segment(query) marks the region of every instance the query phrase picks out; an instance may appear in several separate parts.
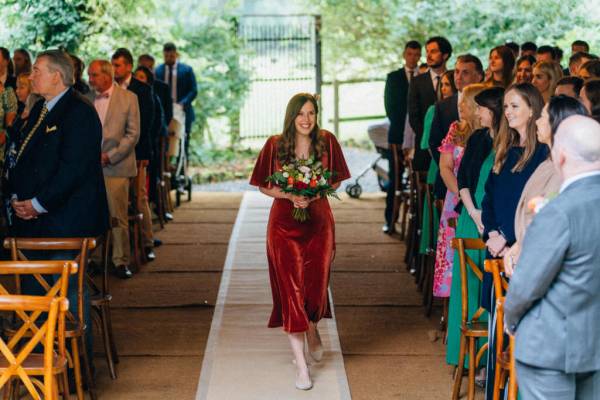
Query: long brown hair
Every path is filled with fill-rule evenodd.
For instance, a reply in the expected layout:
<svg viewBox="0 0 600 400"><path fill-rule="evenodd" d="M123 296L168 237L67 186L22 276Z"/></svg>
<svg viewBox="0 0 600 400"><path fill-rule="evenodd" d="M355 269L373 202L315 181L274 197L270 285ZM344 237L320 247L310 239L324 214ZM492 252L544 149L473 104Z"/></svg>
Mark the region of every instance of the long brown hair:
<svg viewBox="0 0 600 400"><path fill-rule="evenodd" d="M525 102L531 108L532 114L527 124L526 135L525 148L521 157L511 171L514 172L520 172L526 165L534 153L537 143L537 126L535 122L539 118L544 105L544 101L539 91L531 83L522 83L510 86L506 91L504 97L511 91L515 91ZM519 132L509 126L505 114L503 114L498 133L494 138L494 147L496 153L493 170L494 173L499 174L507 158L509 149L513 146L518 146L520 142L520 137Z"/></svg>
<svg viewBox="0 0 600 400"><path fill-rule="evenodd" d="M462 96L458 102L465 102L466 107L469 109L469 116L465 116L461 115L457 126L456 135L454 142L457 145L464 147L466 144L468 139L474 130L481 128L480 120L476 112L477 104L474 98L478 94L489 87L487 85L479 83L471 84L465 87L462 92Z"/></svg>
<svg viewBox="0 0 600 400"><path fill-rule="evenodd" d="M298 93L291 98L286 108L283 130L278 145L278 158L280 162L288 162L295 157L295 146L296 132L295 121L303 106L308 102L313 104L315 111L315 119L318 114L318 106L317 99L312 94L306 93ZM310 152L316 159L320 159L323 153L325 146L324 141L320 134L320 128L315 120L315 125L310 134L311 141Z"/></svg>
<svg viewBox="0 0 600 400"><path fill-rule="evenodd" d="M514 54L510 48L506 46L502 45L503 46L498 46L492 49L489 54L490 58L494 52L497 52L503 62L502 76L502 80L498 82L494 81L493 73L487 82L499 86L506 88L510 85L513 80L513 76L515 64L515 59Z"/></svg>

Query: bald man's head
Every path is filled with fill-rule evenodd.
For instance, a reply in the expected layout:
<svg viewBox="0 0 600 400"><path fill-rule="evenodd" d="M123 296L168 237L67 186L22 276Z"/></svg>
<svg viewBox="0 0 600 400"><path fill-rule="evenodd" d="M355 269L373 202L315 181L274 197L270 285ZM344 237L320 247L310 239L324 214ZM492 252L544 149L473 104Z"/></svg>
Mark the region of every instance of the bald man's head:
<svg viewBox="0 0 600 400"><path fill-rule="evenodd" d="M591 118L585 116L575 115L564 120L559 126L554 140L554 144L552 148L552 160L556 168L560 173L563 180L565 180L583 173L600 170L600 123Z"/></svg>

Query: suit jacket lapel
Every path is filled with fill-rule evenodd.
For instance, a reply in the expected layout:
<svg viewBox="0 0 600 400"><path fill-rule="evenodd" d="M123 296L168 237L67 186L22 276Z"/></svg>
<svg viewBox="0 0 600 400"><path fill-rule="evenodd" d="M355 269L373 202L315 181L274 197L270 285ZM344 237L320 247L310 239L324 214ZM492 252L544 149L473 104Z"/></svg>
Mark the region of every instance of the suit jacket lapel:
<svg viewBox="0 0 600 400"><path fill-rule="evenodd" d="M103 126L105 121L109 121L112 116L113 108L115 107L116 103L115 96L117 92L121 88L116 85L114 85L112 93L110 97L105 116L104 120L103 122L102 120Z"/></svg>

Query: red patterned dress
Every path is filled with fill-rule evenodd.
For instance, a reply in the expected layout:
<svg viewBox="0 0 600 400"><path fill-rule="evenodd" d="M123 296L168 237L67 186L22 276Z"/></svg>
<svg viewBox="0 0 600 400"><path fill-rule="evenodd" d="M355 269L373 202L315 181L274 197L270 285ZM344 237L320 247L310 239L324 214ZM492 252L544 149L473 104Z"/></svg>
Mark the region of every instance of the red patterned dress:
<svg viewBox="0 0 600 400"><path fill-rule="evenodd" d="M445 198L442 212L441 212L437 244L433 288L433 295L436 297L449 297L450 295L452 276L452 270L454 254L452 247L452 241L455 236L455 228L448 225L448 220L459 216L455 209L459 201L459 195L448 190ZM453 168L454 175L456 176L464 153L464 147L455 144L455 137L459 123L455 121L451 125L447 135L438 149L442 153L448 153L452 154L454 163Z"/></svg>
<svg viewBox="0 0 600 400"><path fill-rule="evenodd" d="M274 199L267 228L267 254L273 302L273 308L268 327L281 327L289 333L308 331L308 321L317 322L323 317L331 318L328 296L330 269L335 253L335 236L333 215L327 198L322 198L309 203L310 220L306 222L298 222L292 218L293 203L286 199ZM282 168L277 156L277 144L281 136L277 135L269 138L260 153L250 181L251 185L269 188L273 187L273 183L267 183L266 178ZM320 133L325 140L326 148L321 160L323 167L335 172L330 181L331 185L351 177L341 149L334 135L323 129Z"/></svg>

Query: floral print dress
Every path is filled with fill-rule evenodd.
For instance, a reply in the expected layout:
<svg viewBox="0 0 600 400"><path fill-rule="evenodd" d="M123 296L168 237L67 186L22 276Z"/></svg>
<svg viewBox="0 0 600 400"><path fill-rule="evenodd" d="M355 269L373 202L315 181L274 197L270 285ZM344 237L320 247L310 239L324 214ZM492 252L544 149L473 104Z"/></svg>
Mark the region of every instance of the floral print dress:
<svg viewBox="0 0 600 400"><path fill-rule="evenodd" d="M452 277L452 269L454 256L454 252L452 248L452 241L455 236L455 228L449 225L448 221L459 216L455 209L459 201L459 195L448 190L446 194L442 211L440 217L436 254L433 288L433 296L442 298L450 296ZM464 153L464 147L455 144L455 137L457 132L458 124L456 121L451 124L447 135L438 149L442 153L448 153L452 154L454 163L453 170L455 176L457 175L461 160Z"/></svg>

